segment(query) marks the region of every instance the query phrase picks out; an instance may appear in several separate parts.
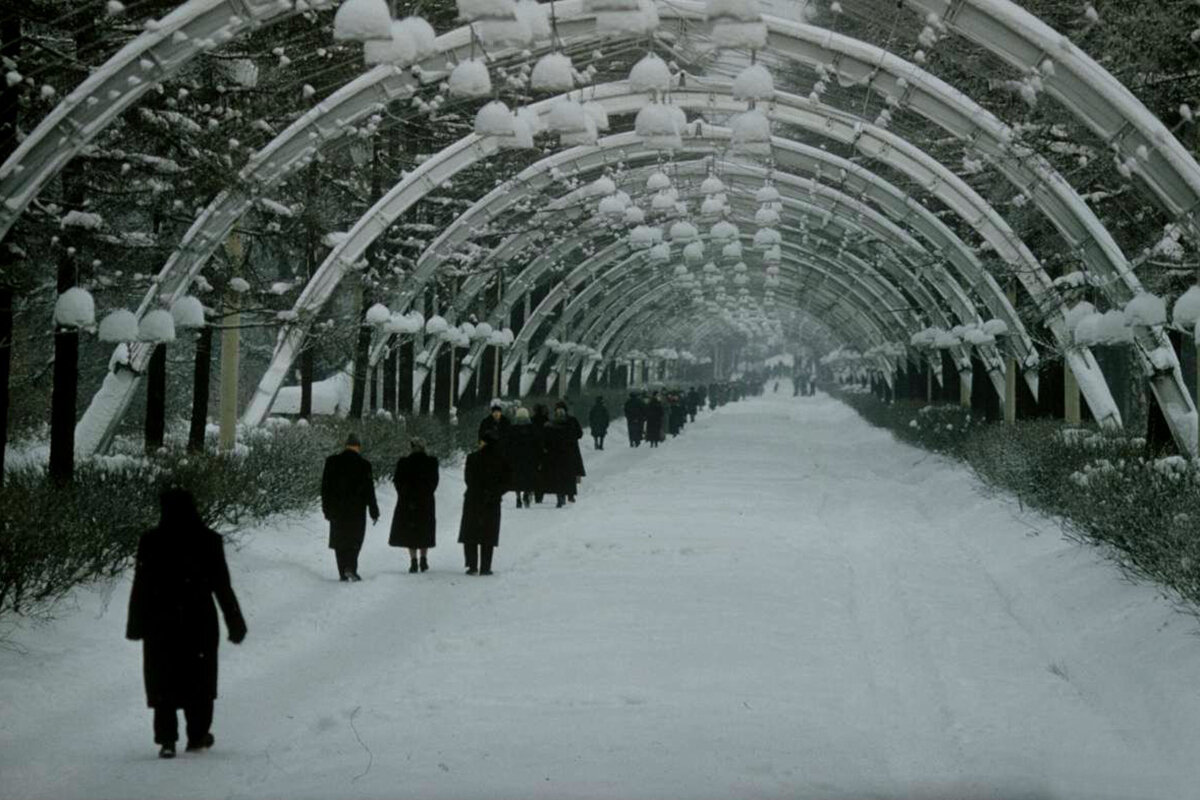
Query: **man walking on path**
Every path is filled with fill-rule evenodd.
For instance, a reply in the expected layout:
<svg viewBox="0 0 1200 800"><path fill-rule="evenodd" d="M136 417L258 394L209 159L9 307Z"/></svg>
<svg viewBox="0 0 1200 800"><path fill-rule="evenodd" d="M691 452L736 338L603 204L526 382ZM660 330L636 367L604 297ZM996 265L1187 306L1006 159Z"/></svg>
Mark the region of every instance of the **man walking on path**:
<svg viewBox="0 0 1200 800"><path fill-rule="evenodd" d="M459 541L463 545L468 575L491 575L493 550L498 544L501 521L501 507L502 495L511 488L512 476L511 466L499 448L500 442L499 435L495 430L486 432L480 441L478 449L467 456L464 473L466 487L460 524Z"/></svg>
<svg viewBox="0 0 1200 800"><path fill-rule="evenodd" d="M378 521L380 514L377 503L371 464L361 454L361 442L356 434L350 433L343 451L326 459L322 478L321 497L323 514L330 524L329 545L335 552L340 581L361 581L358 571L358 556L365 538L366 516L369 511L373 524Z"/></svg>
<svg viewBox="0 0 1200 800"><path fill-rule="evenodd" d="M610 416L602 396L597 396L595 403L589 412L589 423L594 442L594 448L602 451L610 420Z"/></svg>

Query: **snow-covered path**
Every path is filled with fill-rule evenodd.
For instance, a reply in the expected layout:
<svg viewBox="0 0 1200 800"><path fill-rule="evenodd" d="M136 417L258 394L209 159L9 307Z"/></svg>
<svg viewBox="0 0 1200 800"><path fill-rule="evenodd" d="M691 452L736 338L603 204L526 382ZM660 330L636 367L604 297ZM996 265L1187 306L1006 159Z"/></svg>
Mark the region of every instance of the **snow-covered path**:
<svg viewBox="0 0 1200 800"><path fill-rule="evenodd" d="M985 497L962 467L896 443L829 398L794 398L782 390L709 413L659 450L627 448L618 429L603 453L585 452L590 473L577 506L506 511L494 578L465 577L454 541L461 493L460 468L445 468L439 499L440 532L430 574L407 575L407 555L386 547L385 523L369 531L358 585L337 583L319 514L253 531L229 557L251 633L242 647L223 644L213 752L159 762L142 700L139 646L122 640L127 587L78 593L78 606L53 625L15 635L24 652L0 651L0 786L1 797L824 798L1179 798L1200 796L1200 700L1195 688L1200 652L1192 619L1175 614L1151 587L1129 585L1093 551L1062 542L1052 522L1021 512L1008 498ZM386 522L394 497L382 492Z"/></svg>

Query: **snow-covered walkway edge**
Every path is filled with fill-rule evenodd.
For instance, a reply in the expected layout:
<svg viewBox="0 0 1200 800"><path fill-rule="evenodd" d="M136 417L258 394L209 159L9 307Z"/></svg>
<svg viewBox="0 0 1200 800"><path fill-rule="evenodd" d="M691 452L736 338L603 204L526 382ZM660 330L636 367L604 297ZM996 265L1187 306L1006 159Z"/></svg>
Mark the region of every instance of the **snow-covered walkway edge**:
<svg viewBox="0 0 1200 800"><path fill-rule="evenodd" d="M784 391L710 412L659 450L628 449L618 423L601 454L584 447L589 473L577 506L506 509L494 578L467 578L455 540L462 488L460 467L446 468L439 494L439 543L427 575L407 575L407 554L385 545L394 497L382 488L383 521L369 531L358 585L337 583L320 513L255 529L228 558L251 631L241 648L223 644L214 751L168 763L157 760L141 692L140 647L122 639L127 581L106 592L81 589L56 623L15 633L13 648L0 651L0 797L24 797L823 798L1181 798L1200 786L1200 696L1193 690L1200 659L1193 619L1176 614L1151 586L1129 585L1095 551L1062 540L1055 523L983 493L961 466L895 442L829 397L793 398Z"/></svg>

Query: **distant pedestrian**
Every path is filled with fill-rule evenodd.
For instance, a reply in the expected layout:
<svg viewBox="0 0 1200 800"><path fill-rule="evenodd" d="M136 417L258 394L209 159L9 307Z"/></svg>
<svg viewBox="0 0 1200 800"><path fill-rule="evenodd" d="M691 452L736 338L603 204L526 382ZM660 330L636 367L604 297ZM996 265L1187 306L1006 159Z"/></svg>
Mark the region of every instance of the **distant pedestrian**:
<svg viewBox="0 0 1200 800"><path fill-rule="evenodd" d="M630 447L638 447L643 439L645 422L644 415L645 407L637 392L631 392L629 397L626 401L623 408L627 426Z"/></svg>
<svg viewBox="0 0 1200 800"><path fill-rule="evenodd" d="M533 493L539 490L540 476L544 460L544 427L533 425L528 408L521 407L516 410L515 418L509 432L509 437L505 453L513 471L513 490L516 495L517 508L529 507L533 498Z"/></svg>
<svg viewBox="0 0 1200 800"><path fill-rule="evenodd" d="M665 409L659 394L655 392L646 406L644 414L645 424L645 436L651 447L656 448L663 439L663 429Z"/></svg>
<svg viewBox="0 0 1200 800"><path fill-rule="evenodd" d="M478 449L467 456L465 467L465 493L460 524L459 541L464 547L467 575L492 575L493 550L498 544L501 521L502 496L511 486L512 474L511 467L499 447L499 435L495 430L486 432L479 444Z"/></svg>
<svg viewBox="0 0 1200 800"><path fill-rule="evenodd" d="M604 440L606 436L610 421L610 415L602 396L597 396L594 404L589 413L589 425L594 441L594 447L598 450L603 450Z"/></svg>
<svg viewBox="0 0 1200 800"><path fill-rule="evenodd" d="M210 731L217 688L218 619L213 603L214 595L224 618L230 642L240 644L248 630L232 587L221 537L203 524L191 493L177 488L164 491L160 497L160 524L142 535L139 541L126 630L127 639L143 642L143 675L148 707L154 708L154 737L162 758L174 758L178 733L177 709L184 709L188 752L202 751L215 743Z"/></svg>
<svg viewBox="0 0 1200 800"><path fill-rule="evenodd" d="M535 404L531 418L531 423L539 436L544 450L546 446L546 435L545 430L550 421L550 415L547 406L543 404ZM534 491L534 501L539 504L543 501L544 491L541 487L540 484L544 482L544 476L539 477L539 488Z"/></svg>
<svg viewBox="0 0 1200 800"><path fill-rule="evenodd" d="M409 574L428 571L427 551L436 547L436 492L439 482L439 463L436 457L427 453L424 440L414 436L410 441L410 454L399 459L392 477L397 493L397 502L392 522L389 540L389 546L408 548L410 556Z"/></svg>
<svg viewBox="0 0 1200 800"><path fill-rule="evenodd" d="M695 387L690 387L685 397L685 405L690 422L694 422L698 412L703 404L702 397Z"/></svg>
<svg viewBox="0 0 1200 800"><path fill-rule="evenodd" d="M350 433L343 451L326 459L322 478L321 497L324 516L330 523L329 546L335 553L340 581L361 581L358 571L358 558L365 536L366 518L369 511L373 524L377 523L380 515L377 503L371 464L361 454L361 441L356 434Z"/></svg>

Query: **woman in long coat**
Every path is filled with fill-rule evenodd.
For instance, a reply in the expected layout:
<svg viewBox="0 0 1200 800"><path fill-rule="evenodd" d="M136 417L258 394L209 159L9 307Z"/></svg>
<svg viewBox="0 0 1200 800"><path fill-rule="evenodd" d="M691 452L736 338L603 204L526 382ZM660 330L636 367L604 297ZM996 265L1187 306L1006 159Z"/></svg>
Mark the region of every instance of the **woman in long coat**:
<svg viewBox="0 0 1200 800"><path fill-rule="evenodd" d="M143 675L148 707L154 708L154 735L162 758L173 758L178 737L177 708L185 711L188 752L206 749L215 742L210 730L217 689L217 659L219 628L213 596L221 607L231 643L239 644L248 631L231 584L221 537L203 524L190 493L182 489L168 489L160 495L161 516L159 525L143 534L139 542L126 631L127 639L143 642Z"/></svg>
<svg viewBox="0 0 1200 800"><path fill-rule="evenodd" d="M459 542L463 544L468 575L491 575L493 550L498 544L501 520L502 495L511 487L512 469L501 451L499 433L488 430L480 442L479 449L467 456L465 467L466 488L460 525Z"/></svg>
<svg viewBox="0 0 1200 800"><path fill-rule="evenodd" d="M521 407L516 410L514 421L509 430L505 451L513 471L513 489L517 496L516 500L517 508L529 507L532 499L532 494L540 490L540 475L544 458L543 427L533 425L528 408Z"/></svg>
<svg viewBox="0 0 1200 800"><path fill-rule="evenodd" d="M559 418L560 409L571 433L572 441L572 473L573 477L566 494L568 501L574 502L579 481L586 476L586 472L579 443L583 436L583 429L578 419L570 413L568 406L564 400L558 400L555 406L555 421Z"/></svg>
<svg viewBox="0 0 1200 800"><path fill-rule="evenodd" d="M595 403L589 413L589 425L594 441L594 447L598 450L603 450L604 440L606 436L610 421L610 415L602 396L597 396Z"/></svg>
<svg viewBox="0 0 1200 800"><path fill-rule="evenodd" d="M393 477L393 483L397 492L397 503L391 527L389 542L390 546L408 548L410 553L410 573L428 571L427 550L436 547L436 503L435 494L439 481L439 464L436 457L426 453L424 440L415 437L410 441L411 453L398 460Z"/></svg>
<svg viewBox="0 0 1200 800"><path fill-rule="evenodd" d="M554 419L543 428L546 453L541 484L543 492L556 495L557 499L557 507L563 507L567 499L574 494L577 480L578 466L578 441L575 435L575 429L563 408L556 408Z"/></svg>

